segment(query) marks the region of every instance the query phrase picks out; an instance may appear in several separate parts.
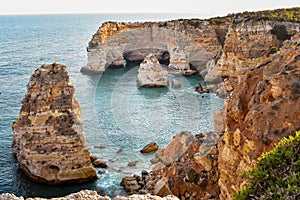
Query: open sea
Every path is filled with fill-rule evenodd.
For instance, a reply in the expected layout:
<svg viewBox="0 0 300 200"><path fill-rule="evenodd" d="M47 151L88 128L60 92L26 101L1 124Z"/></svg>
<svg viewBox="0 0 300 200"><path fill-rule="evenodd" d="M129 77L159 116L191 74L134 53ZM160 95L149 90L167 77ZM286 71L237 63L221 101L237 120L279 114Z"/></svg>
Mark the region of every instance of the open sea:
<svg viewBox="0 0 300 200"><path fill-rule="evenodd" d="M150 15L134 14L75 14L73 15L48 15L0 16L0 193L13 193L18 196L31 197L55 197L65 195L85 189L102 189L111 197L124 193L119 184L123 176L127 175L138 174L144 169L151 170L150 160L154 155L143 155L138 151L148 143L155 141L162 147L167 145L175 134L183 130L188 130L195 134L206 131L213 130L213 114L223 107L224 101L213 94L197 94L193 88L202 79L198 76L186 77L176 77L182 84L182 88L174 89L170 86L165 88L136 88L136 77L138 66L132 64L120 69L109 69L102 75L85 75L80 73L80 68L86 65L87 61L86 47L89 41L102 23L106 21L152 21L185 18L181 15L173 15L154 14ZM11 125L16 120L21 106L21 102L26 93L26 85L35 69L43 64L57 62L69 66L69 73L71 81L75 85L77 99L82 108L85 137L91 153L106 161L108 165L108 169L97 169L99 179L92 183L63 186L52 186L31 182L18 168L18 163L11 151L12 133ZM137 165L133 168L126 165L131 161L136 161ZM94 148L101 145L106 148ZM169 75L170 81L175 77Z"/></svg>

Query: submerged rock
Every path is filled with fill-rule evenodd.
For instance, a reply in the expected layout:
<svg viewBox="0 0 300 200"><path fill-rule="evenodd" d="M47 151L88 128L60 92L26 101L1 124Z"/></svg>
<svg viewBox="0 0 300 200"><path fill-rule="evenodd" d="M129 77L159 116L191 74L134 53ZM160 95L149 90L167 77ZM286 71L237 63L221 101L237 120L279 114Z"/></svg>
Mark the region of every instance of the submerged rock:
<svg viewBox="0 0 300 200"><path fill-rule="evenodd" d="M140 67L138 71L137 81L137 85L139 86L148 87L155 87L168 86L168 71L163 69L158 60L154 54L149 54L140 65Z"/></svg>
<svg viewBox="0 0 300 200"><path fill-rule="evenodd" d="M172 88L180 88L181 86L181 85L180 81L179 81L175 79L173 79L172 82Z"/></svg>
<svg viewBox="0 0 300 200"><path fill-rule="evenodd" d="M27 86L27 93L22 102L22 106L18 118L13 124L13 141L12 145L13 151L18 159L20 168L34 181L52 184L58 184L93 181L97 179L96 171L91 165L90 154L83 133L83 125L81 121L81 109L75 98L75 91L74 87L70 82L67 67L58 63L54 63L49 65L44 65L35 70Z"/></svg>

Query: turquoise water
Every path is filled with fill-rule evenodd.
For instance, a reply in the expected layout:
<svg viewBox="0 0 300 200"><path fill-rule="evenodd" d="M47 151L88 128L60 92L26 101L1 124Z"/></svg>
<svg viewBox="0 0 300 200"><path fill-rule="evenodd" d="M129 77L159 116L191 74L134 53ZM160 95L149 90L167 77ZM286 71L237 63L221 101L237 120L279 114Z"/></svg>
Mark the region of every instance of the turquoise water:
<svg viewBox="0 0 300 200"><path fill-rule="evenodd" d="M151 170L150 160L154 155L142 155L138 152L143 146L152 141L156 141L161 146L165 146L175 134L182 130L191 130L194 134L213 129L213 114L223 106L223 101L212 94L201 95L194 92L192 87L202 80L197 76L187 78L181 77L176 77L183 85L180 89L164 88L136 88L136 81L137 65L130 65L123 69L108 69L104 75L84 75L79 72L81 67L85 66L87 60L86 47L89 41L102 22L110 20L127 21L156 20L171 19L171 16L161 15L129 15L119 14L101 15L54 15L0 16L0 146L0 193L8 192L27 197L37 196L46 197L60 196L83 189L103 189L108 195L113 196L122 192L119 183L122 176L138 173L143 169ZM50 186L34 183L27 179L18 169L18 164L11 151L12 130L11 125L18 115L22 100L26 92L26 85L31 75L35 69L45 63L51 63L55 61L69 66L70 79L75 86L77 99L81 106L83 114L82 119L84 123L86 140L92 154L107 161L108 169L102 170L98 180L92 183L67 186ZM137 167L127 167L128 161L137 161ZM104 146L105 148L95 148L95 146ZM122 153L117 153L118 149L122 149Z"/></svg>

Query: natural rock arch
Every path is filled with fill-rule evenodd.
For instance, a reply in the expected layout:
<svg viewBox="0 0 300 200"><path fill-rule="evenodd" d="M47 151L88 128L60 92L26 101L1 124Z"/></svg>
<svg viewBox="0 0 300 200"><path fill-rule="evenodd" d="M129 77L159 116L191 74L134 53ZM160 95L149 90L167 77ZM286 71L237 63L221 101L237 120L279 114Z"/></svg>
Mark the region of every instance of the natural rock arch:
<svg viewBox="0 0 300 200"><path fill-rule="evenodd" d="M103 73L107 67L111 65L124 66L124 60L142 60L150 53L155 54L159 60L165 55L168 55L169 59L169 66L180 71L190 69L190 64L195 67L198 71L205 69L206 63L214 57L219 51L222 48L214 28L206 22L199 20L198 27L193 26L186 20L173 20L175 21L162 22L128 23L107 22L102 25L89 43L88 52L88 62L86 67L82 68L82 71L87 71L97 73Z"/></svg>

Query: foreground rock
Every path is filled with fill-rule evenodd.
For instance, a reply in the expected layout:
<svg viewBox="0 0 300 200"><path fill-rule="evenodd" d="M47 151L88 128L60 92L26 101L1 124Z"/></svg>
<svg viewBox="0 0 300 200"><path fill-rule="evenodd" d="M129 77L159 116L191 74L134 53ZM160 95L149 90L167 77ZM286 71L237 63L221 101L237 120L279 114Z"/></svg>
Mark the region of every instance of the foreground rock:
<svg viewBox="0 0 300 200"><path fill-rule="evenodd" d="M144 195L139 195L133 194L135 195L127 196L129 197L118 196L113 199L116 200L180 200L176 197L177 196L169 195L165 197L161 197L148 194Z"/></svg>
<svg viewBox="0 0 300 200"><path fill-rule="evenodd" d="M137 84L138 86L147 87L155 87L168 86L168 71L163 69L158 60L154 54L149 54L140 65L140 67L138 71L137 80Z"/></svg>
<svg viewBox="0 0 300 200"><path fill-rule="evenodd" d="M86 190L82 190L82 191L75 193L73 193L64 197L52 198L48 200L51 200L99 200L110 200L112 199L106 196L100 196L96 191ZM148 194L144 195L134 195L126 197L120 196L115 197L114 200L179 200L177 197L173 196L169 196L162 198L158 196L155 196ZM14 196L16 195L13 194L5 193L0 195L0 199L3 200L23 200L26 198ZM46 198L41 198L35 197L37 198L28 198L25 200L47 200Z"/></svg>
<svg viewBox="0 0 300 200"><path fill-rule="evenodd" d="M182 199L217 199L219 194L217 164L218 156L217 143L220 135L212 132L203 134L193 135L189 132L185 131L180 133L175 136L167 147L160 149L156 152L156 156L160 162L155 165L151 173L143 172L141 176L136 175L124 178L128 181L128 185L133 187L132 193L148 193L160 196L174 195ZM127 191L126 185L122 184Z"/></svg>
<svg viewBox="0 0 300 200"><path fill-rule="evenodd" d="M22 106L18 118L13 124L13 141L12 145L13 151L18 159L20 168L34 181L52 184L60 184L93 181L97 179L96 172L91 165L90 153L87 147L83 132L83 125L81 121L81 109L75 98L75 90L69 79L67 67L56 63L48 65L44 65L35 70L27 86L27 93L22 102Z"/></svg>

